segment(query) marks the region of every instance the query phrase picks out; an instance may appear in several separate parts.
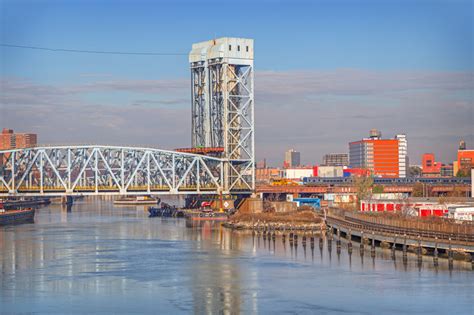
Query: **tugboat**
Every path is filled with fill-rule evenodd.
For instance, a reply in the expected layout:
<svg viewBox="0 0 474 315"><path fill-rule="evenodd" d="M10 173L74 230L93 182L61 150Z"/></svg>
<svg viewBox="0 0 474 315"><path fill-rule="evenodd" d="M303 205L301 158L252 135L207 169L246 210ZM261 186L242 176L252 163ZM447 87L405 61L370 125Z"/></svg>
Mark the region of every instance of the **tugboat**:
<svg viewBox="0 0 474 315"><path fill-rule="evenodd" d="M35 210L32 208L23 209L17 210L10 210L6 211L4 208L3 202L4 201L0 200L0 225L16 224L23 223L33 223L34 221Z"/></svg>
<svg viewBox="0 0 474 315"><path fill-rule="evenodd" d="M149 213L149 217L184 217L184 213L176 207L163 202L162 202L160 207L149 207L148 210Z"/></svg>

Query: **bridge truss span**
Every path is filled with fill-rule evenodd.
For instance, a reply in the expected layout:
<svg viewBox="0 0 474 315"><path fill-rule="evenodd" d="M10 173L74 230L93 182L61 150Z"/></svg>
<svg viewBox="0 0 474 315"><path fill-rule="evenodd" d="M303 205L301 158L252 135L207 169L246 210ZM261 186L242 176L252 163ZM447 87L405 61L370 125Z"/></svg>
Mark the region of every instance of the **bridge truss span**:
<svg viewBox="0 0 474 315"><path fill-rule="evenodd" d="M209 194L228 193L232 190L250 191L252 187L235 185L229 188L225 187L224 172L226 160L222 159L200 155L149 148L122 147L110 146L58 146L56 147L39 147L0 151L0 196L14 195L18 196L69 195L131 195L148 194L152 195L165 194Z"/></svg>

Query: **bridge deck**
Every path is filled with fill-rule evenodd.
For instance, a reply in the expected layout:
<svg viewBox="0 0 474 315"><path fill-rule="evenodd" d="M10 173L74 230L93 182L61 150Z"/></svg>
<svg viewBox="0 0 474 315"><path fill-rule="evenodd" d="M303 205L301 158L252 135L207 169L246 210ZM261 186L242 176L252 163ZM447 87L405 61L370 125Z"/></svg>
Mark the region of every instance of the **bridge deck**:
<svg viewBox="0 0 474 315"><path fill-rule="evenodd" d="M205 194L252 193L254 186L254 166L251 160L231 160L196 154L150 148L141 148L91 145L93 146L84 146L37 147L0 151L0 196L38 196L77 195L178 194Z"/></svg>

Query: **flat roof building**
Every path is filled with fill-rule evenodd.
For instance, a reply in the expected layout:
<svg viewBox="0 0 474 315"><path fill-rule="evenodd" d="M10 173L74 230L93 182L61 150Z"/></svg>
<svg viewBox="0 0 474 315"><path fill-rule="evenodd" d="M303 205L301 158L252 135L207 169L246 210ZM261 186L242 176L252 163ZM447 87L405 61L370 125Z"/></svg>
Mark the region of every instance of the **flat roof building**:
<svg viewBox="0 0 474 315"><path fill-rule="evenodd" d="M424 153L422 157L422 175L425 177L433 177L440 176L442 163L436 161L434 153Z"/></svg>
<svg viewBox="0 0 474 315"><path fill-rule="evenodd" d="M461 141L457 154L456 169L456 173L453 175L456 176L458 172L463 172L461 173L465 176L469 176L470 175L470 171L474 168L474 150L470 150L466 149L466 145L464 141Z"/></svg>
<svg viewBox="0 0 474 315"><path fill-rule="evenodd" d="M394 139L381 139L381 134L378 130L372 129L369 136L371 137L349 143L349 163L351 168L357 168L368 169L376 176L389 178L406 177L408 165L407 144L406 135L402 134L396 135Z"/></svg>
<svg viewBox="0 0 474 315"><path fill-rule="evenodd" d="M328 153L330 154L325 154L323 157L323 161L322 166L348 166L349 164L349 158L347 153Z"/></svg>
<svg viewBox="0 0 474 315"><path fill-rule="evenodd" d="M32 133L16 133L11 129L4 128L0 136L0 150L7 150L21 148L33 147L37 145L37 135Z"/></svg>
<svg viewBox="0 0 474 315"><path fill-rule="evenodd" d="M285 152L285 154L284 167L288 167L286 168L292 167L296 167L301 165L300 152L293 150L295 149L291 149Z"/></svg>

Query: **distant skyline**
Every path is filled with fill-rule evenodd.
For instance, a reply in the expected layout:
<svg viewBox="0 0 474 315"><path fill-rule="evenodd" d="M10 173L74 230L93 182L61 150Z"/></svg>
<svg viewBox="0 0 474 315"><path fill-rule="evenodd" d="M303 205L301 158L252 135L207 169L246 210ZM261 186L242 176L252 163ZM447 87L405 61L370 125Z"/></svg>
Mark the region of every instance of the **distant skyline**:
<svg viewBox="0 0 474 315"><path fill-rule="evenodd" d="M255 39L256 150L257 160L267 159L268 164L282 165L285 151L291 148L301 152L302 164L320 163L324 154L333 152L348 153L348 142L366 137L371 128L378 128L387 139L398 133L407 133L409 160L418 165L424 152L435 153L437 160L447 163L454 161L459 141L464 138L469 148L474 148L474 100L473 1L239 1L238 5L230 1L63 1L44 1L0 0L0 43L7 44L69 49L140 52L177 53L171 56L137 56L56 52L0 46L0 127L38 133L40 144L86 143L144 145L172 148L190 146L190 77L187 55L193 43L218 37L246 37ZM249 11L229 15L236 8Z"/></svg>

